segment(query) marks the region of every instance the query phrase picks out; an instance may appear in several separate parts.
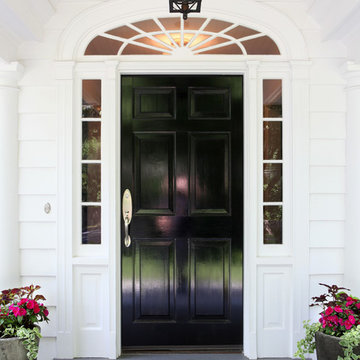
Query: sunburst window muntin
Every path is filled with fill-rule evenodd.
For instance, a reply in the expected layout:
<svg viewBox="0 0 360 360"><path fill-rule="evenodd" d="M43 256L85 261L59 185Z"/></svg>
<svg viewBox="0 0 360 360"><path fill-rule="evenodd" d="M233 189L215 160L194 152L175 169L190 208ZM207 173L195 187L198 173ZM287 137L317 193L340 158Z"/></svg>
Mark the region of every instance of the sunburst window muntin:
<svg viewBox="0 0 360 360"><path fill-rule="evenodd" d="M193 55L207 55L212 54L225 55L280 55L279 48L273 39L265 33L236 23L213 18L192 17L185 21L178 17L160 17L127 23L99 34L92 39L87 46L84 55L91 56L149 55L173 55L181 50Z"/></svg>

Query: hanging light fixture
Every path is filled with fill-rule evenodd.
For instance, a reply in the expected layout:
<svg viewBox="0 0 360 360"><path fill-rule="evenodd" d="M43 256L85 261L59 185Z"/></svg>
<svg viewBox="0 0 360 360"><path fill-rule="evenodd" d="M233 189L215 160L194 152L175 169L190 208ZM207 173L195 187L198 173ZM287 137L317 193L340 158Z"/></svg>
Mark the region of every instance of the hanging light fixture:
<svg viewBox="0 0 360 360"><path fill-rule="evenodd" d="M201 1L203 0L169 0L169 9L170 13L173 13L178 12L183 14L183 19L186 20L188 16L188 12L189 13L195 12L200 13L201 7Z"/></svg>

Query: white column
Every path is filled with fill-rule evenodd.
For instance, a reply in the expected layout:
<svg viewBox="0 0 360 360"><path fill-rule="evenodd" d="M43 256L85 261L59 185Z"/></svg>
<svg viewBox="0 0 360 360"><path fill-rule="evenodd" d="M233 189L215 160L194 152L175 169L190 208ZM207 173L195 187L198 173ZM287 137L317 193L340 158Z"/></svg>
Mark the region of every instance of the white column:
<svg viewBox="0 0 360 360"><path fill-rule="evenodd" d="M18 286L20 281L19 248L18 225L18 100L19 90L17 86L17 81L22 72L22 67L19 63L0 64L0 252L1 256L0 263L0 290Z"/></svg>
<svg viewBox="0 0 360 360"><path fill-rule="evenodd" d="M352 290L350 292L356 296L360 296L359 258L360 254L360 160L360 64L348 63L346 75L348 80L347 91L347 124L346 147L346 212L345 235L345 278L344 285Z"/></svg>

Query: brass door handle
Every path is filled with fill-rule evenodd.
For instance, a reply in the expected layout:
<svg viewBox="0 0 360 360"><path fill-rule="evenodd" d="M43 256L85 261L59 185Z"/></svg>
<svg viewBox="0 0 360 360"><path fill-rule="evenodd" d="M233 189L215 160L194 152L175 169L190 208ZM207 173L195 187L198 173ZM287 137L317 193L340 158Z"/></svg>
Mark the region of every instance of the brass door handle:
<svg viewBox="0 0 360 360"><path fill-rule="evenodd" d="M125 235L124 240L125 247L129 247L131 244L131 238L129 234L129 226L131 222L132 218L132 200L131 193L129 189L126 189L124 192L122 201L123 215Z"/></svg>

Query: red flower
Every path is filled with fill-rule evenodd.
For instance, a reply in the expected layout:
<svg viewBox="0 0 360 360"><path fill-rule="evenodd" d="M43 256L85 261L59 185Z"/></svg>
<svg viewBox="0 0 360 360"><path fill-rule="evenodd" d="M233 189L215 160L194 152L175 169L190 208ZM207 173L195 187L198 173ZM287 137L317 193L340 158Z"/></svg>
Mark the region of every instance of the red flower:
<svg viewBox="0 0 360 360"><path fill-rule="evenodd" d="M352 297L347 297L347 301L346 305L347 307L352 305L354 303L354 299L350 298Z"/></svg>
<svg viewBox="0 0 360 360"><path fill-rule="evenodd" d="M20 306L24 304L30 300L28 299L24 298L22 299L18 302L18 306Z"/></svg>
<svg viewBox="0 0 360 360"><path fill-rule="evenodd" d="M34 310L34 314L38 314L40 311L40 309L37 303L35 303L34 308L33 312Z"/></svg>
<svg viewBox="0 0 360 360"><path fill-rule="evenodd" d="M343 309L339 306L335 306L334 309L336 312L341 313L343 312Z"/></svg>
<svg viewBox="0 0 360 360"><path fill-rule="evenodd" d="M348 330L350 330L352 327L353 326L349 320L346 320L345 323L345 328Z"/></svg>
<svg viewBox="0 0 360 360"><path fill-rule="evenodd" d="M49 311L46 309L44 309L44 315L47 317L49 315Z"/></svg>
<svg viewBox="0 0 360 360"><path fill-rule="evenodd" d="M26 310L22 308L11 305L9 308L13 313L15 317L22 316L26 315Z"/></svg>
<svg viewBox="0 0 360 360"><path fill-rule="evenodd" d="M19 313L18 311L19 316L25 316L27 313L26 309L22 308L19 308Z"/></svg>
<svg viewBox="0 0 360 360"><path fill-rule="evenodd" d="M34 309L35 303L35 301L33 300L29 300L26 306L27 306L28 309Z"/></svg>
<svg viewBox="0 0 360 360"><path fill-rule="evenodd" d="M332 314L334 310L333 309L333 308L329 306L326 310L325 313L325 314L329 316L330 315Z"/></svg>
<svg viewBox="0 0 360 360"><path fill-rule="evenodd" d="M351 324L355 324L356 322L355 317L351 315L350 315L348 319Z"/></svg>
<svg viewBox="0 0 360 360"><path fill-rule="evenodd" d="M357 309L360 309L360 302L356 304Z"/></svg>

